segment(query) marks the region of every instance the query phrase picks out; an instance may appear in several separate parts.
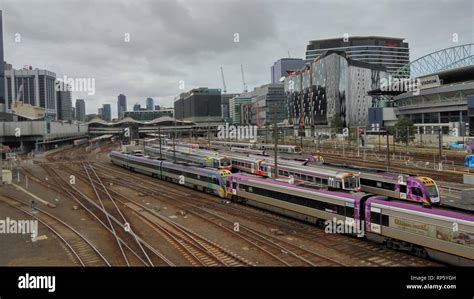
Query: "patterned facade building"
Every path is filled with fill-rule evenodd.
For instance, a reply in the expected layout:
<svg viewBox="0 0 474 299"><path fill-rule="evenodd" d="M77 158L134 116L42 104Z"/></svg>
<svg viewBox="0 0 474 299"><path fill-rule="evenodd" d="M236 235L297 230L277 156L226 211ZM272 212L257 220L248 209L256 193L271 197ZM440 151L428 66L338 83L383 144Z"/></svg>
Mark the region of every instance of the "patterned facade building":
<svg viewBox="0 0 474 299"><path fill-rule="evenodd" d="M339 116L344 126L363 126L368 125L368 108L376 105L367 92L377 88L380 84L380 79L387 76L387 72L383 66L348 59L343 52L328 51L299 70L286 77L284 84L288 110L288 122L296 129L303 129L306 135L311 135L314 128L329 128L333 121Z"/></svg>

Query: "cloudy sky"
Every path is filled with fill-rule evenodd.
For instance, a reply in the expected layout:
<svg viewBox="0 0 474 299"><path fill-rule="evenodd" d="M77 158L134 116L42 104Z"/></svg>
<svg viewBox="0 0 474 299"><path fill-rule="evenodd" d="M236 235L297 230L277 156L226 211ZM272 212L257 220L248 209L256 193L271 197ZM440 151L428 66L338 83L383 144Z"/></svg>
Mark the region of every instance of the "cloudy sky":
<svg viewBox="0 0 474 299"><path fill-rule="evenodd" d="M110 0L0 0L0 7L3 11L4 41L5 60L17 69L27 65L56 72L58 78L95 78L95 95L73 92L73 100L84 97L88 113L97 113L97 108L104 103L112 103L112 115L116 116L117 94L122 93L127 96L128 110L137 102L143 106L147 97L155 98L155 104L172 106L174 97L181 92L179 82L183 81L185 90L201 86L223 88L219 66L223 66L228 92L241 92L243 88L239 64L244 65L246 81L250 89L270 82L270 68L275 60L287 56L304 58L306 44L313 39L341 37L347 32L349 36L372 35L403 37L409 42L412 60L437 50L456 45L474 42L474 1L470 0L353 0L310 0L235 0L198 0L186 1L164 0L130 0L126 1ZM458 43L453 42L453 33L458 35Z"/></svg>

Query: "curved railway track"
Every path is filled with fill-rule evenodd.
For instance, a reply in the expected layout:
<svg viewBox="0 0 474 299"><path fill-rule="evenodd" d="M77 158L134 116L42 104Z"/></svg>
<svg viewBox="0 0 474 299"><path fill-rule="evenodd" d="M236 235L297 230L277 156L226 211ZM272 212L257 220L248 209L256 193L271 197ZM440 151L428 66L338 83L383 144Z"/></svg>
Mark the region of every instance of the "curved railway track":
<svg viewBox="0 0 474 299"><path fill-rule="evenodd" d="M95 246L95 245L82 234L64 221L57 217L39 208L34 208L38 213L35 214L27 203L9 196L1 195L0 201L21 212L37 220L51 231L57 238L63 242L65 246L69 249L75 259L75 262L83 266L112 266L108 260Z"/></svg>
<svg viewBox="0 0 474 299"><path fill-rule="evenodd" d="M121 204L130 208L143 221L150 225L152 229L159 233L166 239L189 261L191 265L216 266L252 266L253 264L219 245L192 231L177 224L172 222L164 217L156 214L152 215L150 210L146 211L148 214L144 214L145 207L136 202L132 203L128 198L122 196L124 200L117 199L117 196L111 196L111 194L120 195L116 191L110 190L104 185L99 176L92 178L91 175L96 170L90 164L83 168L82 172L67 168L70 173L73 173L80 179L96 186L96 192L101 192L108 195L110 201L116 201ZM122 213L124 221L127 221Z"/></svg>
<svg viewBox="0 0 474 299"><path fill-rule="evenodd" d="M46 172L56 183L62 189L62 193L79 204L81 206L107 230L111 233L114 237L121 252L125 265L142 265L146 266L165 265L174 266L174 263L169 260L162 254L138 236L132 231L126 231L125 224L121 222L104 207L102 207L74 186L63 180L64 178L48 165L41 165ZM153 256L153 258L147 258L147 256ZM69 188L64 187L69 185ZM150 259L153 261L151 264Z"/></svg>
<svg viewBox="0 0 474 299"><path fill-rule="evenodd" d="M161 191L165 190L173 195L165 196L171 204L179 201L181 205L192 206L192 209L197 209L194 214L199 217L207 212L202 207L216 211L221 211L241 218L244 216L248 219L263 225L276 227L287 232L294 232L297 236L306 240L317 244L325 248L333 250L355 258L361 262L357 265L364 266L437 266L441 264L428 260L424 260L406 253L395 251L374 243L361 240L348 236L326 234L323 230L289 218L253 208L240 205L226 205L216 202L216 198L188 189L193 195L187 196L172 187L167 186L166 182L162 182L158 180L153 180L143 175L145 179L141 180L129 172L118 167L115 169L98 163L98 168L104 170L104 176L114 177L110 174L116 172L121 174L122 178L114 178L119 185L123 185L141 192L148 195L163 197L163 192L155 192L153 188L159 187ZM193 201L182 199L187 197L192 197ZM216 220L209 219L210 222L215 222ZM190 207L189 212L193 212ZM231 223L227 223L229 228Z"/></svg>

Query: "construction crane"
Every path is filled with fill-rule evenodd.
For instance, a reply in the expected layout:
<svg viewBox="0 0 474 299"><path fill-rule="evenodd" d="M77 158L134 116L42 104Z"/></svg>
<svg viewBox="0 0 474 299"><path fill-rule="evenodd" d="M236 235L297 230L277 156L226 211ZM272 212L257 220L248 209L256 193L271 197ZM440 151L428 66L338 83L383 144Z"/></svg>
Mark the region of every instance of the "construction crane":
<svg viewBox="0 0 474 299"><path fill-rule="evenodd" d="M245 82L244 72L242 63L241 65L241 71L243 84L244 92L245 92L249 91L247 90L247 86Z"/></svg>
<svg viewBox="0 0 474 299"><path fill-rule="evenodd" d="M225 94L227 92L226 87L224 76L224 74L222 66L220 67L221 73L221 74L223 85L223 93Z"/></svg>

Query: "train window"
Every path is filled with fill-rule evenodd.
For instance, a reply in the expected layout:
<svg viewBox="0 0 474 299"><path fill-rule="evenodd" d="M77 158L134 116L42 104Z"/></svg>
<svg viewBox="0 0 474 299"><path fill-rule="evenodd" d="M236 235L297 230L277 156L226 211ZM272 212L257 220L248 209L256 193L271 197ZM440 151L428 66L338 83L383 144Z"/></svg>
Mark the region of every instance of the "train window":
<svg viewBox="0 0 474 299"><path fill-rule="evenodd" d="M237 183L236 182L232 182L232 188L235 189L237 188Z"/></svg>
<svg viewBox="0 0 474 299"><path fill-rule="evenodd" d="M218 185L219 185L219 182L217 178L213 178L212 180L213 184Z"/></svg>
<svg viewBox="0 0 474 299"><path fill-rule="evenodd" d="M355 208L346 206L345 209L345 216L347 217L354 218L354 209Z"/></svg>
<svg viewBox="0 0 474 299"><path fill-rule="evenodd" d="M377 187L377 181L366 179L361 178L360 181L361 185L376 187Z"/></svg>
<svg viewBox="0 0 474 299"><path fill-rule="evenodd" d="M407 191L407 186L405 185L399 185L400 192L402 193L406 193Z"/></svg>
<svg viewBox="0 0 474 299"><path fill-rule="evenodd" d="M284 176L288 176L287 177L289 176L289 172L288 171L284 171Z"/></svg>
<svg viewBox="0 0 474 299"><path fill-rule="evenodd" d="M381 224L381 215L380 213L372 212L371 213L371 222L375 224Z"/></svg>
<svg viewBox="0 0 474 299"><path fill-rule="evenodd" d="M389 216L387 215L382 215L381 223L383 226L387 226L388 228L389 224Z"/></svg>
<svg viewBox="0 0 474 299"><path fill-rule="evenodd" d="M423 194L420 188L414 187L412 187L412 194L416 196L423 197Z"/></svg>
<svg viewBox="0 0 474 299"><path fill-rule="evenodd" d="M301 179L306 181L307 177L306 175L301 175Z"/></svg>
<svg viewBox="0 0 474 299"><path fill-rule="evenodd" d="M395 184L384 182L382 184L382 188L388 190L395 190Z"/></svg>
<svg viewBox="0 0 474 299"><path fill-rule="evenodd" d="M250 187L248 187L248 192L253 192L253 187L248 186Z"/></svg>

